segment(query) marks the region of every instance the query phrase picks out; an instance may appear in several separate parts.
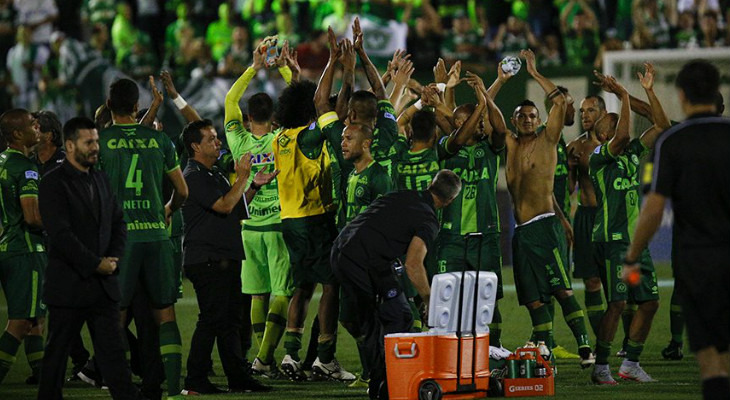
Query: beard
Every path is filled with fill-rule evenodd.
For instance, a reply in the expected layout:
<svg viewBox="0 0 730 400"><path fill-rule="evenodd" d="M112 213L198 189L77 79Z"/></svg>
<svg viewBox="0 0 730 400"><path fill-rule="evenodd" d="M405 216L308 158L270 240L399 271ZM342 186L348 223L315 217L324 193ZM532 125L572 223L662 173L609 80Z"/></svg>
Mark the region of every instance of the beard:
<svg viewBox="0 0 730 400"><path fill-rule="evenodd" d="M81 165L85 167L93 167L96 163L98 159L98 152L80 153L77 152L74 156L75 161Z"/></svg>

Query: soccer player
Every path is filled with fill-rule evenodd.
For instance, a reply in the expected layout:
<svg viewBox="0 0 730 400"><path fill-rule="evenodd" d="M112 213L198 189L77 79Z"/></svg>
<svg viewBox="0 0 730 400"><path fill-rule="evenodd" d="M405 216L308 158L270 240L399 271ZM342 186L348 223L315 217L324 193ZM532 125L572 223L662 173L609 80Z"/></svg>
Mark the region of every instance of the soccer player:
<svg viewBox="0 0 730 400"><path fill-rule="evenodd" d="M180 379L182 358L180 333L176 321L174 306L178 294L172 250L167 228L172 213L179 209L187 196L187 186L183 178L172 141L162 132L137 124L135 117L138 107L139 89L134 81L121 79L111 85L107 102L114 124L100 133L100 166L109 176L116 197L122 204L128 231L128 237L124 255L120 261L122 323L126 318L126 309L130 304L135 289L139 283L147 293L152 304L154 317L159 326L160 346L168 388L168 396L174 398L181 395ZM168 203L162 205L162 182L165 177L171 181L174 191Z"/></svg>
<svg viewBox="0 0 730 400"><path fill-rule="evenodd" d="M242 271L242 291L252 296L250 317L255 337L259 345L259 351L252 365L252 373L275 379L281 375L274 359L274 352L284 333L289 302L294 290L291 278L289 256L281 231L280 204L277 184L275 180L261 187L249 205L250 219L244 220L242 227L243 244L246 256ZM253 77L264 68L264 55L258 48L253 51L253 62L236 81L226 95L225 104L225 129L227 141L234 159L239 159L246 153L251 153L252 163L252 177L260 170L272 169L274 162L272 143L277 133L273 128L274 103L266 93L257 93L248 100L248 110L252 130L245 129L239 102ZM288 84L291 77L291 70L284 65L279 70Z"/></svg>
<svg viewBox="0 0 730 400"><path fill-rule="evenodd" d="M460 177L462 190L450 205L444 207L441 217L441 227L437 240L437 273L462 271L465 264L483 271L496 272L498 279L497 299L503 298L501 270L502 262L500 243L500 225L496 194L499 165L502 159L505 143L504 138L492 130L487 113L497 108L480 79L475 75L468 75L468 82L473 86L478 100L477 104L464 104L453 110L454 124L459 131L465 131L466 135L457 135L453 138L445 137L440 140L450 142L448 152L454 152L452 157L441 162L442 167L450 170ZM501 324L502 318L496 302L492 323L489 325L491 344L501 347ZM464 239L464 235L477 231L483 234L482 242L473 240L467 243ZM462 146L455 138L466 139ZM481 252L481 262L477 264L477 255Z"/></svg>
<svg viewBox="0 0 730 400"><path fill-rule="evenodd" d="M275 119L283 129L276 135L272 144L276 168L281 171L278 177L278 185L281 208L282 232L290 257L291 269L295 290L289 306L284 346L287 352L281 363L281 369L292 380L299 381L307 379L300 364L299 353L307 306L318 282L323 288L319 306L320 333L318 337L318 356L313 365L313 370L327 378L346 381L354 380L355 376L341 368L335 357L338 299L339 288L329 263L329 253L336 234L336 228L331 207L332 183L329 154L326 149L324 136L315 122L316 112L313 100L316 86L313 82L294 82L281 93Z"/></svg>
<svg viewBox="0 0 730 400"><path fill-rule="evenodd" d="M655 169L651 191L646 197L634 235L625 257L623 274L626 278L640 269L637 261L661 223L666 200L671 199L675 218L674 241L676 248L675 283L679 288L686 317L691 350L695 352L699 366L704 399L726 399L730 397L728 350L730 335L730 316L727 312L730 302L727 261L730 256L730 233L728 179L730 168L727 150L730 146L728 132L730 125L727 118L717 117L718 109L715 103L716 93L719 89L720 73L716 67L703 59L687 63L678 74L675 82L683 112L687 117L686 121L666 131L660 138L656 147Z"/></svg>
<svg viewBox="0 0 730 400"><path fill-rule="evenodd" d="M627 300L632 299L639 307L631 323L626 357L619 370L620 377L641 382L655 381L639 366L639 359L655 313L658 307L658 289L656 275L648 250L641 254L641 282L631 288L617 278L620 273L621 261L630 241L639 212L639 201L638 196L639 180L638 171L640 160L652 148L659 133L669 127L669 122L653 90L653 67L647 62L645 74L639 76L651 104L655 123L637 139L630 139L630 102L628 92L610 76L608 80L609 87L622 101L621 115L609 114L598 121L595 127L596 139L602 144L590 155L589 168L598 206L593 229L594 253L609 306L601 321L596 349L596 364L591 378L596 384L616 385L609 368L608 361L611 344Z"/></svg>
<svg viewBox="0 0 730 400"><path fill-rule="evenodd" d="M554 295L560 304L565 318L577 342L581 367L585 368L593 363L583 312L574 297L566 268L566 242L562 237L570 227L566 219L561 221L555 214L560 210L553 201L553 181L557 159L556 149L564 123L565 113L565 96L555 85L536 70L534 53L530 50L523 50L520 55L525 58L528 72L540 85L553 103L544 129L538 129L540 122L537 107L528 100L520 104L513 113L511 120L516 129L515 133L507 130L501 112L490 113L490 121L495 131L506 135L506 175L508 188L512 197L517 225L513 239L514 272L519 303L528 307L536 340L549 343L552 332L552 318L546 305Z"/></svg>
<svg viewBox="0 0 730 400"><path fill-rule="evenodd" d="M0 116L0 132L8 148L0 154L0 208L2 212L0 227L0 278L6 298L8 322L4 332L0 336L0 384L5 377L15 360L19 345L23 342L26 356L33 374L29 379L35 384L39 375L44 346L42 335L46 309L41 300L40 291L43 285L44 274L47 261L42 233L42 224L38 203L38 184L40 178L37 165L29 158L30 150L39 143L39 127L37 122L26 109L11 109Z"/></svg>

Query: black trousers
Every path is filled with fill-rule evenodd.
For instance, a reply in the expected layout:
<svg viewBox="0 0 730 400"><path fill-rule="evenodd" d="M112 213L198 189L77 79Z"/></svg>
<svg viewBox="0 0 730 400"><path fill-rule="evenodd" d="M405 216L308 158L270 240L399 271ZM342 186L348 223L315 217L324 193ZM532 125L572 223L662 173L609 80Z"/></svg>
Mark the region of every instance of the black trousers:
<svg viewBox="0 0 730 400"><path fill-rule="evenodd" d="M94 332L93 343L96 360L113 399L117 400L129 400L141 398L139 392L131 380L131 373L125 357L125 352L122 342L122 332L120 320L119 303L102 296L100 301L87 308L68 308L49 306L48 331L44 357L42 364L38 396L38 400L61 400L67 362L72 343L78 335L85 321Z"/></svg>
<svg viewBox="0 0 730 400"><path fill-rule="evenodd" d="M191 340L191 347L187 362L187 376L185 380L186 387L194 387L208 382L209 362L214 343L216 340L222 365L230 387L242 386L249 373L244 368L244 360L242 354L240 332L243 316L250 314L250 302L248 310L244 310L243 295L241 291L241 260L221 260L184 266L186 275L193 284L196 294L200 311L196 327Z"/></svg>
<svg viewBox="0 0 730 400"><path fill-rule="evenodd" d="M332 246L331 264L334 275L339 280L342 290L349 293L357 304L357 323L364 338L364 353L368 355L365 362L370 371L369 393L371 398L376 398L381 390L387 390L387 385L382 385L386 380L386 370L384 348L384 338L385 334L409 332L413 319L410 307L404 294L398 286L396 278L389 265L385 265L375 273L371 270L372 266L367 262L354 260L340 253L338 247Z"/></svg>

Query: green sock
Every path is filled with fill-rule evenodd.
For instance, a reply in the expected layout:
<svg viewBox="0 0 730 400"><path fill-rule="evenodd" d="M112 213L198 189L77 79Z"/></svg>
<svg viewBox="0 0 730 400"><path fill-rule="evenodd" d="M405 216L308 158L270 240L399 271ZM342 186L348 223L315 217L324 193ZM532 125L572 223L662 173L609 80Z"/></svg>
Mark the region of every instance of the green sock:
<svg viewBox="0 0 730 400"><path fill-rule="evenodd" d="M38 335L28 335L23 340L26 357L31 368L33 376L40 376L40 368L44 353L44 344L43 337Z"/></svg>
<svg viewBox="0 0 730 400"><path fill-rule="evenodd" d="M16 359L16 356L20 343L17 339L6 331L0 337L0 383L3 381L9 370Z"/></svg>
<svg viewBox="0 0 730 400"><path fill-rule="evenodd" d="M606 305L604 304L603 297L600 290L592 292L585 291L585 304L587 316L593 332L597 337L602 317L606 310Z"/></svg>
<svg viewBox="0 0 730 400"><path fill-rule="evenodd" d="M633 317L639 306L635 304L627 304L623 311L621 316L624 335L622 346L622 350L627 350L627 347L630 335L630 328Z"/></svg>
<svg viewBox="0 0 730 400"><path fill-rule="evenodd" d="M262 342L261 342L258 356L264 363L268 364L273 361L274 352L280 341L283 335L286 325L289 301L289 298L285 296L274 296L270 303Z"/></svg>
<svg viewBox="0 0 730 400"><path fill-rule="evenodd" d="M181 390L180 381L181 375L182 353L181 336L176 321L172 321L161 324L159 328L160 353L162 358L167 384L169 396L174 396L180 394Z"/></svg>
<svg viewBox="0 0 730 400"><path fill-rule="evenodd" d="M644 347L644 343L640 342L636 342L629 339L627 344L626 353L626 358L630 361L635 362L639 362L639 357L642 352Z"/></svg>
<svg viewBox="0 0 730 400"><path fill-rule="evenodd" d="M611 351L611 342L607 342L598 340L596 344L596 364L603 365L607 365L609 356Z"/></svg>
<svg viewBox="0 0 730 400"><path fill-rule="evenodd" d="M251 310L250 315L253 333L257 344L261 347L264 338L266 326L267 303L266 299L252 296L251 303Z"/></svg>
<svg viewBox="0 0 730 400"><path fill-rule="evenodd" d="M529 309L529 312L532 323L534 337L536 341L543 341L548 344L553 327L553 323L547 306L543 305L535 309Z"/></svg>
<svg viewBox="0 0 730 400"><path fill-rule="evenodd" d="M560 304L562 309L564 318L575 338L579 348L582 347L590 346L587 331L585 324L585 318L584 313L574 296L571 295L563 299L559 299Z"/></svg>
<svg viewBox="0 0 730 400"><path fill-rule="evenodd" d="M286 350L286 354L290 356L294 361L300 361L299 352L302 346L302 333L300 332L287 330L284 335L284 347Z"/></svg>
<svg viewBox="0 0 730 400"><path fill-rule="evenodd" d="M496 301L494 311L492 322L493 323L489 324L490 344L497 347L501 347L501 332L502 332L501 328L502 318L500 310Z"/></svg>
<svg viewBox="0 0 730 400"><path fill-rule="evenodd" d="M335 358L336 342L336 335L332 334L324 334L320 333L318 340L317 351L320 362L326 364L330 363Z"/></svg>
<svg viewBox="0 0 730 400"><path fill-rule="evenodd" d="M670 328L672 340L674 342L681 345L683 342L683 335L685 320L679 300L678 296L676 294L676 288L672 294L670 308Z"/></svg>
<svg viewBox="0 0 730 400"><path fill-rule="evenodd" d="M545 304L546 309L549 314L551 323L554 319L555 305L555 299L553 296L550 303ZM549 338L544 343L552 349L554 346L554 339L552 329ZM536 344L544 339L538 339L535 334L534 330L533 330L530 337L529 341Z"/></svg>

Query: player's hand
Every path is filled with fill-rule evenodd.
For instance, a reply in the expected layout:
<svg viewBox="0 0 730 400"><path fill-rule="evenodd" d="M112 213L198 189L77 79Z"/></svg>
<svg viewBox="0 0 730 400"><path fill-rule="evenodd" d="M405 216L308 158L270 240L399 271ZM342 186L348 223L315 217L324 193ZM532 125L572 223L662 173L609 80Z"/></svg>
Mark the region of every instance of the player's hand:
<svg viewBox="0 0 730 400"><path fill-rule="evenodd" d="M638 262L631 264L624 263L622 269L621 275L621 279L626 283L631 286L636 286L640 284L641 278L640 267Z"/></svg>
<svg viewBox="0 0 730 400"><path fill-rule="evenodd" d="M389 72L394 73L409 59L411 55L404 50L398 49L394 54L392 59L389 64L391 71Z"/></svg>
<svg viewBox="0 0 730 400"><path fill-rule="evenodd" d="M353 43L355 51L359 53L359 52L364 51L363 44L363 33L361 28L360 23L359 17L356 17L353 24L352 28L353 36Z"/></svg>
<svg viewBox="0 0 730 400"><path fill-rule="evenodd" d="M339 60L345 70L350 71L354 71L356 64L357 59L353 43L348 39L343 39L340 43L340 49L341 55Z"/></svg>
<svg viewBox="0 0 730 400"><path fill-rule="evenodd" d="M393 82L397 85L401 85L403 87L408 84L412 75L414 71L413 63L409 60L405 60L401 66L399 66L393 78Z"/></svg>
<svg viewBox="0 0 730 400"><path fill-rule="evenodd" d="M498 73L497 80L503 82L503 83L509 80L513 75L512 73L504 71L502 68L501 62L500 61L497 65L497 71Z"/></svg>
<svg viewBox="0 0 730 400"><path fill-rule="evenodd" d="M100 275L112 275L116 271L117 267L117 263L119 259L116 257L103 257L96 270Z"/></svg>
<svg viewBox="0 0 730 400"><path fill-rule="evenodd" d="M179 96L179 94L176 89L173 82L172 77L169 71L163 70L160 75L160 78L163 84L163 86L169 98L173 100Z"/></svg>
<svg viewBox="0 0 730 400"><path fill-rule="evenodd" d="M421 101L423 105L432 106L436 107L437 103L438 94L438 89L433 86L429 85L423 88L421 95Z"/></svg>
<svg viewBox="0 0 730 400"><path fill-rule="evenodd" d="M278 68L282 68L287 65L287 60L289 56L289 45L288 41L285 41L281 51L278 57L276 58L275 63L277 67Z"/></svg>
<svg viewBox="0 0 730 400"><path fill-rule="evenodd" d="M460 77L461 73L461 68L462 64L461 61L456 61L451 67L447 75L446 87L452 88L458 85L461 81Z"/></svg>
<svg viewBox="0 0 730 400"><path fill-rule="evenodd" d="M446 83L448 80L448 74L446 68L445 61L441 58L439 58L436 64L433 69L434 77L434 83Z"/></svg>
<svg viewBox="0 0 730 400"><path fill-rule="evenodd" d="M298 52L295 50L289 52L289 56L287 60L287 64L292 72L292 81L297 82L301 74L301 68L298 62Z"/></svg>
<svg viewBox="0 0 730 400"><path fill-rule="evenodd" d="M265 51L262 46L259 46L254 49L252 59L252 64L251 66L254 70L258 71L266 67L265 62Z"/></svg>
<svg viewBox="0 0 730 400"><path fill-rule="evenodd" d="M242 179L245 181L247 181L250 175L252 164L251 153L247 151L236 163L235 161L234 169L238 179Z"/></svg>
<svg viewBox="0 0 730 400"><path fill-rule="evenodd" d="M422 298L422 302L418 308L419 315L424 326L428 324L429 307L430 297L427 296L426 298Z"/></svg>
<svg viewBox="0 0 730 400"><path fill-rule="evenodd" d="M654 68L652 64L648 62L644 63L645 73L637 72L637 76L639 79L642 86L645 90L652 90L654 82Z"/></svg>
<svg viewBox="0 0 730 400"><path fill-rule="evenodd" d="M272 182L276 177L280 171L275 169L273 172L269 173L264 172L264 169L260 169L254 176L253 181L257 186L262 187Z"/></svg>
<svg viewBox="0 0 730 400"><path fill-rule="evenodd" d="M526 63L527 70L529 74L534 76L537 72L536 61L534 52L530 49L520 51L520 56L525 59Z"/></svg>
<svg viewBox="0 0 730 400"><path fill-rule="evenodd" d="M333 63L340 58L340 54L341 50L337 42L336 36L331 26L328 26L327 36L329 47L329 63Z"/></svg>
<svg viewBox="0 0 730 400"><path fill-rule="evenodd" d="M612 93L607 81L607 77L600 72L596 70L593 71L594 76L596 79L596 81L592 81L594 85L599 87L604 91L608 93Z"/></svg>
<svg viewBox="0 0 730 400"><path fill-rule="evenodd" d="M149 77L149 83L153 98L152 101L153 104L160 105L163 101L164 99L162 94L157 87L155 81L154 77L151 74Z"/></svg>
<svg viewBox="0 0 730 400"><path fill-rule="evenodd" d="M628 94L627 90L612 76L606 76L606 84L609 88L611 93L614 93L616 96L620 98Z"/></svg>

